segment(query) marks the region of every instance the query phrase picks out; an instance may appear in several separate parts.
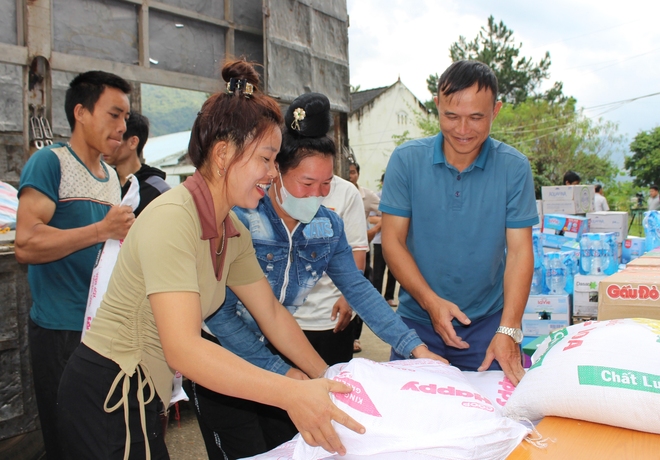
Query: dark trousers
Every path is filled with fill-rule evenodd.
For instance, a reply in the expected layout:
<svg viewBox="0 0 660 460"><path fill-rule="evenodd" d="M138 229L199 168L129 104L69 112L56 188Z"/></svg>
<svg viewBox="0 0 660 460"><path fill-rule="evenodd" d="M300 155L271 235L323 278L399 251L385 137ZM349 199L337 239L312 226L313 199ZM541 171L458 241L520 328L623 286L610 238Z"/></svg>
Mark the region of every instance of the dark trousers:
<svg viewBox="0 0 660 460"><path fill-rule="evenodd" d="M447 359L451 365L456 367L462 371L476 371L483 361L488 347L499 326L502 314L501 310L489 316L475 321L468 326L454 326L457 334L471 346L466 349L459 349L446 345L439 334L430 325L418 323L407 318L402 317L403 322L410 328L415 330L422 341L428 346L429 350ZM501 370L499 363L494 359L487 370ZM407 359L395 353L392 349L390 359L395 360Z"/></svg>
<svg viewBox="0 0 660 460"><path fill-rule="evenodd" d="M36 400L44 443L48 460L58 460L64 458L63 450L58 432L57 407L57 392L64 369L72 353L80 343L81 331L52 330L41 327L28 318L28 336Z"/></svg>
<svg viewBox="0 0 660 460"><path fill-rule="evenodd" d="M297 433L297 429L284 410L263 404L214 392L192 381L193 398L195 410L201 433L205 443L209 460L232 460L256 455L270 450L291 439ZM218 340L213 336L202 331L202 336L206 339L218 344ZM275 354L274 348L270 347Z"/></svg>
<svg viewBox="0 0 660 460"><path fill-rule="evenodd" d="M252 456L268 451L291 439L298 432L286 413L281 409L255 402L216 393L198 384L192 383L193 395L196 413L202 434L210 460L230 460ZM311 344L328 365L349 361L353 354L353 333L351 324L343 331L336 333L332 330L322 331L303 331ZM202 336L218 344L217 339L203 332ZM275 353L276 349L270 348Z"/></svg>
<svg viewBox="0 0 660 460"><path fill-rule="evenodd" d="M126 428L125 414L123 405L108 413L104 409L104 404L114 381L121 369L115 362L100 355L81 343L71 357L62 377L58 397L59 430L68 460L123 460L126 448ZM129 460L141 460L146 458L146 447L141 419L141 411L138 399L138 391L142 391L146 402L152 394L149 386L139 390L138 374L144 379L143 371L138 367L131 378L127 401L128 409L128 422L130 437ZM152 400L144 406L145 427L147 435L148 445L152 460L170 460L164 440L160 415L164 408L158 395L154 394ZM108 407L114 407L122 398L122 380L116 387L108 403Z"/></svg>
<svg viewBox="0 0 660 460"><path fill-rule="evenodd" d="M379 293L382 293L384 276L387 265L383 256L382 248L382 244L373 244L374 257L371 280L373 285ZM396 280L391 271L388 271L387 279L384 297L387 300L393 300L395 290Z"/></svg>
<svg viewBox="0 0 660 460"><path fill-rule="evenodd" d="M339 363L344 363L350 361L353 356L353 329L354 325L352 321L344 330L334 334L333 330L319 331L304 331L307 338L313 347L317 352L329 366Z"/></svg>

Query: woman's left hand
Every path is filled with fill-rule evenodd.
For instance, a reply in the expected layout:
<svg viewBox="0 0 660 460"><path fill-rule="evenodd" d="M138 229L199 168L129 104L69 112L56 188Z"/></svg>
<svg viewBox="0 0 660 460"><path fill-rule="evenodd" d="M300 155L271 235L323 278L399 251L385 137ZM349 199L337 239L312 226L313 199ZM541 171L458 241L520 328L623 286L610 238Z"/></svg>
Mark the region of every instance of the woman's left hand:
<svg viewBox="0 0 660 460"><path fill-rule="evenodd" d="M291 378L299 380L309 380L309 377L305 373L298 369L293 367L292 367L286 372L285 376Z"/></svg>
<svg viewBox="0 0 660 460"><path fill-rule="evenodd" d="M338 319L333 332L337 333L342 331L351 323L352 309L344 297L345 296L341 296L334 305L331 316L331 320L335 320L338 314L340 319Z"/></svg>
<svg viewBox="0 0 660 460"><path fill-rule="evenodd" d="M423 358L437 360L449 364L448 360L435 353L431 352L426 345L421 345L413 349L412 354L415 359L419 359Z"/></svg>

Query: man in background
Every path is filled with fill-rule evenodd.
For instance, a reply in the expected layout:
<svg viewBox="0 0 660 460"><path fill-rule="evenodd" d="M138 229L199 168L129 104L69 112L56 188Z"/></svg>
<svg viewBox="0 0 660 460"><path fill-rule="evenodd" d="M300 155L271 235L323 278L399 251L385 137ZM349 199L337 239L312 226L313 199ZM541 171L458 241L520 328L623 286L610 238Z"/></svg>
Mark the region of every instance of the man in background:
<svg viewBox="0 0 660 460"><path fill-rule="evenodd" d="M62 373L69 358L80 342L92 271L103 241L124 238L135 219L131 207L120 206L121 192L117 174L101 160L102 154L116 150L121 142L130 108L128 96L131 90L129 83L115 75L99 71L91 71L79 75L72 80L65 96L65 112L72 131L70 142L47 146L34 153L26 163L20 178L15 247L17 262L28 264L28 279L33 301L28 322L28 336L37 406L48 460L64 458L57 428L57 393Z"/></svg>
<svg viewBox="0 0 660 460"><path fill-rule="evenodd" d="M171 188L165 181L166 173L156 168L141 163L140 159L149 135L149 120L144 116L138 113L131 113L126 123L126 129L120 146L113 152L102 155L105 161L116 168L122 188L122 197L127 193L130 187L130 183L127 179L130 174L135 175L139 183L140 202L134 213L136 218L152 200Z"/></svg>
<svg viewBox="0 0 660 460"><path fill-rule="evenodd" d="M581 181L580 177L576 172L572 171L567 171L564 176L563 179L563 185L579 185Z"/></svg>
<svg viewBox="0 0 660 460"><path fill-rule="evenodd" d="M652 184L649 188L649 198L647 204L648 210L660 210L660 198L658 190L658 186Z"/></svg>
<svg viewBox="0 0 660 460"><path fill-rule="evenodd" d="M594 211L609 211L610 209L606 198L604 197L602 185L598 184L595 186L594 205Z"/></svg>

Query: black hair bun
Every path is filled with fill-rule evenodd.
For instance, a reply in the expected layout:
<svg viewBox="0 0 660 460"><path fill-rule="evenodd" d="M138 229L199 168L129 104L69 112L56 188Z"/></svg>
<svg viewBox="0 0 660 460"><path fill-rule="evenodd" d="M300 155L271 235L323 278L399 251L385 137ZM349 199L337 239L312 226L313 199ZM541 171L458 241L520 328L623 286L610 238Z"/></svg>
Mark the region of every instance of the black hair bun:
<svg viewBox="0 0 660 460"><path fill-rule="evenodd" d="M329 130L331 125L330 103L328 99L325 95L318 93L306 93L296 98L288 108L285 115L285 123L289 131L305 137L318 137L325 136Z"/></svg>

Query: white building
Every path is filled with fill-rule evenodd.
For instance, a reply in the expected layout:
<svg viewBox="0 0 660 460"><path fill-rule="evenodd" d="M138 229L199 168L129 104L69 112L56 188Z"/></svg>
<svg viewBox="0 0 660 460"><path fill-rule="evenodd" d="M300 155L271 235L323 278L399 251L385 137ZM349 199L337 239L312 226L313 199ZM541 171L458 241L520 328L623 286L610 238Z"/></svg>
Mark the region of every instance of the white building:
<svg viewBox="0 0 660 460"><path fill-rule="evenodd" d="M401 136L408 130L407 136L412 139L423 137L423 133L417 125L416 121L418 116L427 117L428 112L424 104L399 80L390 86L351 93L351 111L348 118L348 126L349 144L356 160L360 166L360 185L375 191L379 189L380 179L385 170L391 154L396 146L394 135Z"/></svg>
<svg viewBox="0 0 660 460"><path fill-rule="evenodd" d="M143 150L144 161L151 166L161 169L167 174L166 182L172 186L177 185L195 172L195 168L186 157L190 138L190 130L156 137L149 138Z"/></svg>

